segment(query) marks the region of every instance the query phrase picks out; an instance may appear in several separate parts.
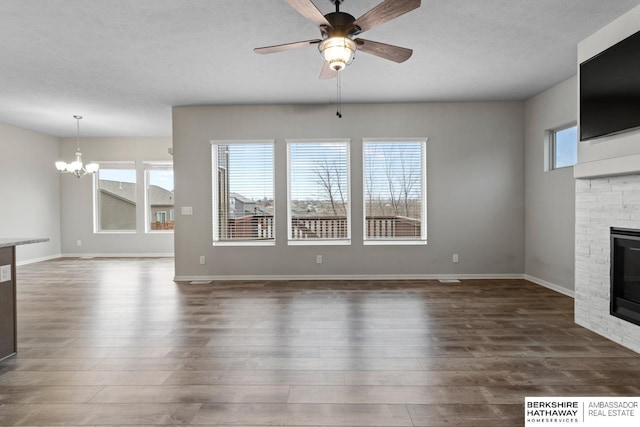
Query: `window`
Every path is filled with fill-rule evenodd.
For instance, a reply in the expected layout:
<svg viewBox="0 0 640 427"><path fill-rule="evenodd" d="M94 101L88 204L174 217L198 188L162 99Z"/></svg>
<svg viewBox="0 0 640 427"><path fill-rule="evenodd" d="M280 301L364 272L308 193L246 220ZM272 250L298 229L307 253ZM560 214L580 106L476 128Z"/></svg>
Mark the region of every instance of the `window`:
<svg viewBox="0 0 640 427"><path fill-rule="evenodd" d="M146 232L172 232L174 228L173 214L174 210L174 190L173 167L172 163L166 162L150 162L145 164L146 196L146 212L145 217L147 217Z"/></svg>
<svg viewBox="0 0 640 427"><path fill-rule="evenodd" d="M95 232L136 232L136 175L135 162L100 162L100 168L94 177L95 191L95 203L94 208Z"/></svg>
<svg viewBox="0 0 640 427"><path fill-rule="evenodd" d="M573 166L577 163L577 143L578 139L577 134L577 126L574 125L570 126L548 131L549 143L549 150L550 158L549 163L551 167L546 169L555 169Z"/></svg>
<svg viewBox="0 0 640 427"><path fill-rule="evenodd" d="M273 244L275 239L274 220L274 146L273 141L240 142L212 141L213 237L214 245L231 244Z"/></svg>
<svg viewBox="0 0 640 427"><path fill-rule="evenodd" d="M386 243L426 243L426 140L418 141L365 141L363 143L364 193L364 234L365 244Z"/></svg>
<svg viewBox="0 0 640 427"><path fill-rule="evenodd" d="M350 244L350 201L349 162L349 141L344 141L288 142L288 236L290 244Z"/></svg>

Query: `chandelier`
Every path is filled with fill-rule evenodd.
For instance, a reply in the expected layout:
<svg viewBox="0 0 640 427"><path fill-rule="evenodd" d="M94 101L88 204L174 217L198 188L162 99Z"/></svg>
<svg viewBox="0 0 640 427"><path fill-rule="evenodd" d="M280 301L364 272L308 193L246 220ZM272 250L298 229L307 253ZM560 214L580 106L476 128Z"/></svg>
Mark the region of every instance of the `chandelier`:
<svg viewBox="0 0 640 427"><path fill-rule="evenodd" d="M80 149L80 134L79 123L83 116L73 115L77 122L77 141L75 157L76 156L75 161L68 163L61 161L54 162L58 171L62 173L69 173L79 178L87 174L93 174L98 171L99 165L93 162L83 166L82 155Z"/></svg>

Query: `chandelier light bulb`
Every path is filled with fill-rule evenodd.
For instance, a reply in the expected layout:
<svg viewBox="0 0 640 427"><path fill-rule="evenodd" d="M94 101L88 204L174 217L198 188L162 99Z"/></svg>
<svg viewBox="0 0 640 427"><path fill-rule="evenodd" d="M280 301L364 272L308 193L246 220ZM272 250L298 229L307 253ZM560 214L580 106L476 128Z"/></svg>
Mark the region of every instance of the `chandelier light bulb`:
<svg viewBox="0 0 640 427"><path fill-rule="evenodd" d="M89 173L94 173L98 171L99 167L100 166L96 163L88 163L85 168L88 174Z"/></svg>

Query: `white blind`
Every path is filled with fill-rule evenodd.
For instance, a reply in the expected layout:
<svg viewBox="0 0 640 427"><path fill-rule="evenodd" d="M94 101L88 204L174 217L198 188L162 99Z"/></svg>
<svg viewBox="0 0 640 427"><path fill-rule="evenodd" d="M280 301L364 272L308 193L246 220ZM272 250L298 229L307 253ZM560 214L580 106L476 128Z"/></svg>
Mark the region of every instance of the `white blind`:
<svg viewBox="0 0 640 427"><path fill-rule="evenodd" d="M423 222L426 210L424 197L425 191L425 141L410 141L374 142L368 141L363 143L364 173L364 205L365 214L364 235L366 240L426 240L426 231Z"/></svg>
<svg viewBox="0 0 640 427"><path fill-rule="evenodd" d="M335 142L288 142L289 180L289 240L322 239L320 240L346 240L350 238L349 209L350 188L349 183L349 143L345 141Z"/></svg>
<svg viewBox="0 0 640 427"><path fill-rule="evenodd" d="M212 145L212 164L214 241L265 241L274 240L274 149L273 142L217 142Z"/></svg>

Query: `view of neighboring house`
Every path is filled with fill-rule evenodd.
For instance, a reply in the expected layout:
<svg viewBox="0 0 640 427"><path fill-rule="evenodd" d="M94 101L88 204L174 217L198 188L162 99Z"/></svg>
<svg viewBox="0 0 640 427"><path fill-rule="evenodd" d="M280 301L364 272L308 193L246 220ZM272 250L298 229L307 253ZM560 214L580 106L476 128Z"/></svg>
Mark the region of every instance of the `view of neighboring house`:
<svg viewBox="0 0 640 427"><path fill-rule="evenodd" d="M240 194L231 192L233 193L229 193L229 218L236 218L248 215L254 215L256 212L256 202Z"/></svg>
<svg viewBox="0 0 640 427"><path fill-rule="evenodd" d="M101 179L99 190L99 222L100 230L136 230L136 184L127 182L115 181ZM174 193L156 185L150 185L148 192L148 220L150 225L149 230L172 230L174 222Z"/></svg>
<svg viewBox="0 0 640 427"><path fill-rule="evenodd" d="M148 195L150 230L172 230L174 227L174 196L173 192L159 186L154 185L150 185L147 193Z"/></svg>

